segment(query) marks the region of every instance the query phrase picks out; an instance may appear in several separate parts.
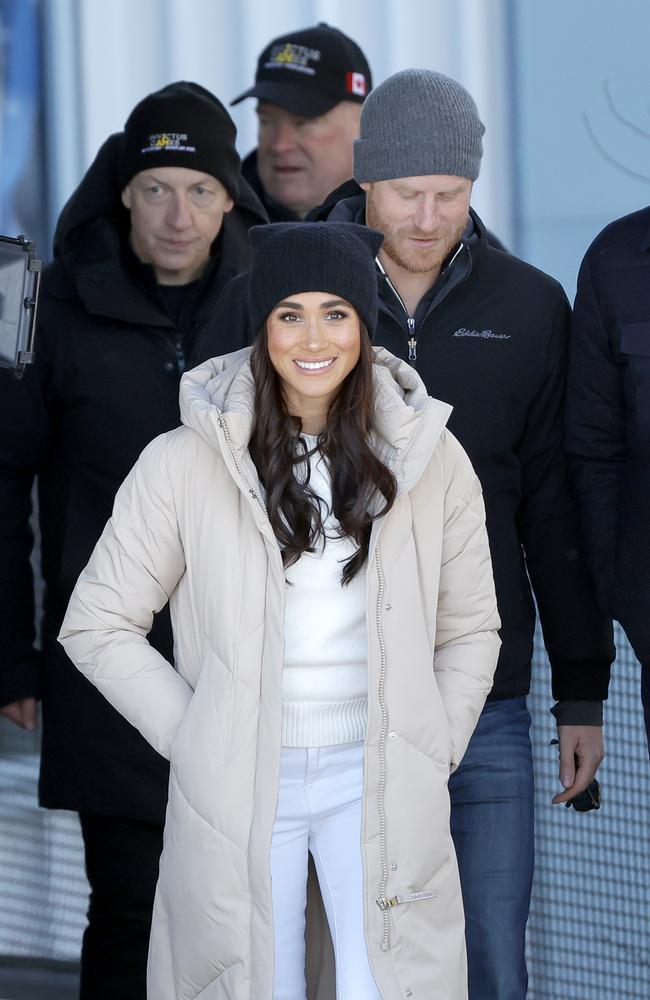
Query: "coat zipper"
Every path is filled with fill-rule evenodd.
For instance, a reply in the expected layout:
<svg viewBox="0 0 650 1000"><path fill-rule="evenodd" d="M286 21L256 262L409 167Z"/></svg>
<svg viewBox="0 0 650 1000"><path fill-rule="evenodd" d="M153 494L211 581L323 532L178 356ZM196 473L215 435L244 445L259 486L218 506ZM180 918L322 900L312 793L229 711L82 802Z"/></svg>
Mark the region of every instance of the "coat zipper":
<svg viewBox="0 0 650 1000"><path fill-rule="evenodd" d="M408 358L409 362L413 362L417 361L417 349L416 326L415 319L410 314L402 298L378 258L376 258L377 265L390 288L402 307L407 318L407 324L409 337L408 342L408 350L409 348Z"/></svg>
<svg viewBox="0 0 650 1000"><path fill-rule="evenodd" d="M262 499L242 471L241 466L235 454L226 420L223 414L219 414L218 421L220 426L224 434L227 446L238 474L246 486L250 495L257 501L261 508L267 521L270 523L266 507Z"/></svg>
<svg viewBox="0 0 650 1000"><path fill-rule="evenodd" d="M400 304L406 316L408 335L408 362L417 362L417 343L415 319L410 314L402 298L378 258L376 258L376 263L391 290ZM466 245L469 258L469 270L463 281L471 274L472 266L472 259L470 247L462 242L448 266L449 268ZM457 284L446 289L439 299L426 314L425 321L434 309L442 303L449 293Z"/></svg>
<svg viewBox="0 0 650 1000"><path fill-rule="evenodd" d="M180 335L175 338L174 345L177 365L179 373L181 374L185 371L186 365L186 358L183 340Z"/></svg>
<svg viewBox="0 0 650 1000"><path fill-rule="evenodd" d="M376 606L376 623L381 663L378 691L381 719L380 735L378 748L379 768L378 793L377 799L380 829L379 833L381 876L377 904L382 913L383 923L383 934L380 946L380 951L388 951L390 947L390 909L404 903L435 898L438 892L427 890L387 897L386 893L389 871L387 852L385 798L386 776L386 756L385 751L388 732L388 716L385 698L385 679L387 663L387 656L382 623L382 609L385 587L378 543L374 551L378 577L378 590Z"/></svg>
<svg viewBox="0 0 650 1000"><path fill-rule="evenodd" d="M437 898L437 891L420 891L411 893L393 896L388 898L382 897L377 900L377 904L382 911L386 911L401 904L411 902L427 899Z"/></svg>
<svg viewBox="0 0 650 1000"><path fill-rule="evenodd" d="M384 578L377 544L375 555L378 577L378 591L376 607L376 622L381 661L378 693L381 717L381 723L378 753L379 760L378 809L380 828L379 842L380 846L381 875L378 901L383 917L383 935L380 947L383 952L390 949L390 919L388 909L381 906L380 900L385 899L388 879L388 867L386 837L385 793L386 779L386 763L385 752L388 729L388 719L385 698L386 649L384 640L381 614L384 592Z"/></svg>

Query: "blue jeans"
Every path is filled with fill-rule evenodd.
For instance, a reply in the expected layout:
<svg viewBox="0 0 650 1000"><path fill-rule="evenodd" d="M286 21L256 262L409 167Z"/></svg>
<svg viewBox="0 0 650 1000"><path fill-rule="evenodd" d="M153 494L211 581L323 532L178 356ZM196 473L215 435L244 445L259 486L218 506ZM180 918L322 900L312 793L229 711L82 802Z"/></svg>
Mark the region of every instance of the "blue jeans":
<svg viewBox="0 0 650 1000"><path fill-rule="evenodd" d="M450 778L451 826L458 859L466 920L469 984L469 1000L526 1000L527 974L525 960L525 931L531 896L534 856L534 823L532 749L529 734L530 718L524 697L487 702L462 763Z"/></svg>

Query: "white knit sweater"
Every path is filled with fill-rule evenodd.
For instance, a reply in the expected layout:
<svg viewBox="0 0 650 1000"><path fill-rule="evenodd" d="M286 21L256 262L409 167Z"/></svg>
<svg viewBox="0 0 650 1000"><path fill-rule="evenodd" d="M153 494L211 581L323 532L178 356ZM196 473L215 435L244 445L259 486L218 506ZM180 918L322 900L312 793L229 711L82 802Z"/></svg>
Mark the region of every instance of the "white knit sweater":
<svg viewBox="0 0 650 1000"><path fill-rule="evenodd" d="M305 553L286 573L285 654L282 684L283 704L282 744L291 747L317 747L357 741L365 738L367 718L367 646L365 573L362 569L346 587L340 583L343 566L356 550L356 543L348 538L338 536L339 524L330 512L331 492L329 473L321 454L310 455L310 486L327 506L324 510L327 540L317 553ZM309 449L315 446L316 438L304 435Z"/></svg>

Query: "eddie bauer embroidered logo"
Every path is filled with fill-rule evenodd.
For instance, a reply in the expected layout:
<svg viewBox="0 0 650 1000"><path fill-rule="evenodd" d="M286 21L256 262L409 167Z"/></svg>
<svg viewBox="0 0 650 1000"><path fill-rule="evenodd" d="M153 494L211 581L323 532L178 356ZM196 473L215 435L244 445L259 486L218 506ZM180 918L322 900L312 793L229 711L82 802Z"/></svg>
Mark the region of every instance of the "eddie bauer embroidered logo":
<svg viewBox="0 0 650 1000"><path fill-rule="evenodd" d="M460 328L453 333L453 337L467 337L484 339L507 340L511 339L511 335L500 333L494 333L491 329L479 330L463 328Z"/></svg>

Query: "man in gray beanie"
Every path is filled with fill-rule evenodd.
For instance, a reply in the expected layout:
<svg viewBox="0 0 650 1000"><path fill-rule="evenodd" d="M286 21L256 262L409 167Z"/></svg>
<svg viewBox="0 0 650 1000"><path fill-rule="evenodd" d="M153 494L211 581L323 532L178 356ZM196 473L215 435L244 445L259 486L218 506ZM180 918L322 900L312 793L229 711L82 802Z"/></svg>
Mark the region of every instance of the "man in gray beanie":
<svg viewBox="0 0 650 1000"><path fill-rule="evenodd" d="M482 481L502 628L502 646L494 686L462 764L451 777L452 825L460 869L466 915L470 1000L525 1000L527 983L524 942L533 871L533 773L526 695L529 690L536 600L550 661L559 738L561 791L553 802L571 802L586 791L602 759L602 701L607 695L610 666L614 653L610 620L600 611L579 544L575 505L567 479L561 440L569 305L556 280L489 244L483 223L470 207L472 184L479 174L484 127L473 99L459 83L439 73L414 69L395 74L371 92L362 108L360 134L354 149L355 184L338 189L312 218L363 222L385 234L377 260L380 306L376 342L412 364L426 382L429 393L454 405L449 425L468 452Z"/></svg>

